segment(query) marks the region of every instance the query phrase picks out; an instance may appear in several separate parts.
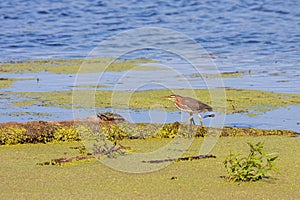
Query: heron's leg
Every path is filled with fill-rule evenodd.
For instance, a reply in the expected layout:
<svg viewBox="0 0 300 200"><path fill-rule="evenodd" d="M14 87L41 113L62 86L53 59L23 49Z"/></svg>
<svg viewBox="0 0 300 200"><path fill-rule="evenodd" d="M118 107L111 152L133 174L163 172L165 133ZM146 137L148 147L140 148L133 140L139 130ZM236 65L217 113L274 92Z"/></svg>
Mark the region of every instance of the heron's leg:
<svg viewBox="0 0 300 200"><path fill-rule="evenodd" d="M195 124L193 117L193 113L190 113L190 117L189 118L190 124L196 125Z"/></svg>
<svg viewBox="0 0 300 200"><path fill-rule="evenodd" d="M192 124L196 125L195 124L193 117L193 113L190 113L189 122L190 120L189 133L188 137L191 138L192 136L192 131L193 129Z"/></svg>
<svg viewBox="0 0 300 200"><path fill-rule="evenodd" d="M199 114L198 114L200 121L200 125L203 126L202 116Z"/></svg>
<svg viewBox="0 0 300 200"><path fill-rule="evenodd" d="M190 113L190 116L187 122L191 123L190 124L194 123L195 124L193 116L193 113Z"/></svg>

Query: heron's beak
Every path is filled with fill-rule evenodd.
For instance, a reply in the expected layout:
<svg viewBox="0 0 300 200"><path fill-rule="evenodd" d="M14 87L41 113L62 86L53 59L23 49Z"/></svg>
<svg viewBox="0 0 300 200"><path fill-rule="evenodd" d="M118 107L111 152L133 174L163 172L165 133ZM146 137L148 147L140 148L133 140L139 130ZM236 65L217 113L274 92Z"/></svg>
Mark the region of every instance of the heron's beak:
<svg viewBox="0 0 300 200"><path fill-rule="evenodd" d="M160 98L166 99L169 99L171 97L169 96L164 96Z"/></svg>

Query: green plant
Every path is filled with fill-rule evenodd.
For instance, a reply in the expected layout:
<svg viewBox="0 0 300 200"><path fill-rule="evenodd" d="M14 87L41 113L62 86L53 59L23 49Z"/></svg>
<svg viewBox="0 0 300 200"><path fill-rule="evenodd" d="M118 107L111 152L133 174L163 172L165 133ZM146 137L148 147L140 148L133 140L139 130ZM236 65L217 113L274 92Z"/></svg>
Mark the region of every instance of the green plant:
<svg viewBox="0 0 300 200"><path fill-rule="evenodd" d="M279 156L275 154L268 154L264 151L263 147L264 143L259 142L255 145L249 142L247 143L250 147L250 154L246 157L240 157L240 154L233 154L231 151L224 161L224 165L227 171L228 175L226 178L229 181L237 182L240 181L257 181L268 176L269 175L269 171L273 171L279 173L279 171L275 166L274 168L275 162L274 162Z"/></svg>
<svg viewBox="0 0 300 200"><path fill-rule="evenodd" d="M63 141L78 141L80 140L78 130L74 127L62 127L60 128L59 128L55 131L54 136L54 141L60 142Z"/></svg>
<svg viewBox="0 0 300 200"><path fill-rule="evenodd" d="M9 128L1 129L0 130L0 144L5 144L9 145L18 144L24 143L24 142L27 138L28 137L24 134L26 131L27 130L21 127L7 127Z"/></svg>
<svg viewBox="0 0 300 200"><path fill-rule="evenodd" d="M121 140L125 138L128 138L128 134L124 131L122 127L116 124L104 124L106 125L102 125L102 130L106 138L107 139L112 142L116 143Z"/></svg>
<svg viewBox="0 0 300 200"><path fill-rule="evenodd" d="M163 138L174 138L177 134L179 130L180 124L179 122L173 122L175 123L165 124L164 124L162 128L161 127L158 133L157 136Z"/></svg>

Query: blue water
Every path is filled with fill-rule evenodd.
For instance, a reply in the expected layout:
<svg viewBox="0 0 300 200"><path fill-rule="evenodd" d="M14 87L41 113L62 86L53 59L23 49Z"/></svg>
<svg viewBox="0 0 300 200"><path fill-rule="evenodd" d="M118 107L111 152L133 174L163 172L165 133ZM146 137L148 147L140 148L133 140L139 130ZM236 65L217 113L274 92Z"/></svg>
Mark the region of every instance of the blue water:
<svg viewBox="0 0 300 200"><path fill-rule="evenodd" d="M92 1L84 0L80 1L64 0L55 1L49 0L41 1L5 0L0 2L0 61L6 61L39 58L53 58L84 57L100 42L122 31L134 28L149 26L168 28L181 32L196 40L209 52L227 58L222 63L222 67L247 66L257 67L261 66L276 67L297 67L300 59L300 1L288 0L268 1L238 0L216 1L207 0L201 1L162 1L130 0L121 2L117 1Z"/></svg>
<svg viewBox="0 0 300 200"><path fill-rule="evenodd" d="M237 71L245 73L244 77L223 79L224 87L255 89L288 93L300 93L300 1L288 0L267 1L239 0L213 1L209 0L199 1L164 1L128 0L121 3L117 1L95 1L49 0L41 1L5 0L0 2L0 62L19 61L30 59L69 58L85 58L100 43L115 35L131 29L145 27L154 27L171 29L187 36L194 40L204 48L211 56L213 61L221 72L228 72ZM1 74L0 77L40 78L39 84L34 80L18 81L13 84L12 88L1 88L0 92L10 92L72 90L76 75L56 75L44 72L36 74L22 74L7 75ZM183 76L175 80L166 72L150 72L153 76L167 82L169 77L175 84L180 82L187 77L193 88L206 88L205 83L194 81L192 77L188 76L191 72L178 57L162 52L149 50L136 53L136 57L142 57L151 58L158 61L162 64L181 67ZM2 121L22 121L36 118L30 114L36 111L36 107L20 108L7 107L11 104L6 99L1 99ZM295 116L291 123L287 123L281 119L273 121L285 128L299 131L299 116L297 112L292 111L298 109L284 109L269 113L269 116L277 116L279 112L288 113L289 116ZM251 120L245 115L228 116L228 125L247 123L254 127L273 128L274 124L269 121L262 125L258 123L261 119ZM109 86L101 89L113 89L124 73L106 73L100 83ZM72 118L72 114L65 111L53 110L56 119ZM150 80L144 80L146 85L145 89L161 89ZM176 47L176 42L167 39L167 45ZM53 119L54 117L44 116L39 119ZM18 113L29 112L20 117ZM236 116L244 122L236 120ZM170 85L170 89L177 86ZM59 116L58 112L65 112ZM136 112L136 116L142 114Z"/></svg>
<svg viewBox="0 0 300 200"><path fill-rule="evenodd" d="M213 58L220 71L252 71L267 80L272 74L279 74L278 80L253 88L258 90L260 86L265 89L272 85L276 92L299 93L299 87L300 39L300 1L289 0L267 1L248 1L238 0L216 1L207 0L201 1L163 1L129 0L121 3L117 1L90 1L86 0L78 1L65 0L55 1L46 0L41 2L36 0L28 1L17 0L11 1L5 0L0 2L0 61L17 61L29 59L66 58L86 57L99 43L126 30L143 27L156 27L172 29L186 35L200 44ZM146 51L142 56L155 59L163 62L164 53L159 52L154 55ZM250 87L251 83L241 85L241 87ZM242 80L233 84L240 86ZM255 83L262 80L249 80ZM176 47L176 43L172 44L170 39L170 44ZM232 87L229 81L227 87ZM280 89L282 84L284 89Z"/></svg>

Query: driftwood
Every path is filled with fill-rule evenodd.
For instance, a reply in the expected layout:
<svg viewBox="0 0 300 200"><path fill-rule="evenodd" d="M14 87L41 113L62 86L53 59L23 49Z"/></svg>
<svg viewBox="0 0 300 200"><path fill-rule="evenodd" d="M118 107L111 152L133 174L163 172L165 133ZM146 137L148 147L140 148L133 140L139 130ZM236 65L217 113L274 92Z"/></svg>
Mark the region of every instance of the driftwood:
<svg viewBox="0 0 300 200"><path fill-rule="evenodd" d="M38 163L36 164L42 166L47 165L62 165L68 163L74 162L75 161L79 161L93 159L95 158L95 155L86 155L84 156L79 156L67 158L65 157L54 159L52 159L51 161L41 162L43 163ZM169 159L158 160L142 161L144 163L150 163L154 164L158 163L169 162L188 161L203 159L210 158L215 158L217 157L211 154L206 154L208 155L204 155L192 156L184 157Z"/></svg>
<svg viewBox="0 0 300 200"><path fill-rule="evenodd" d="M215 158L217 157L211 154L208 154L206 155L190 156L186 157L174 158L159 160L153 160L147 161L143 161L143 163L155 163L170 162L187 161L197 160L200 159L211 158Z"/></svg>

